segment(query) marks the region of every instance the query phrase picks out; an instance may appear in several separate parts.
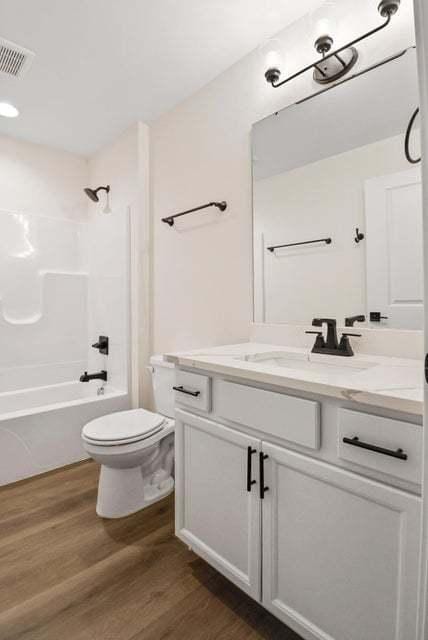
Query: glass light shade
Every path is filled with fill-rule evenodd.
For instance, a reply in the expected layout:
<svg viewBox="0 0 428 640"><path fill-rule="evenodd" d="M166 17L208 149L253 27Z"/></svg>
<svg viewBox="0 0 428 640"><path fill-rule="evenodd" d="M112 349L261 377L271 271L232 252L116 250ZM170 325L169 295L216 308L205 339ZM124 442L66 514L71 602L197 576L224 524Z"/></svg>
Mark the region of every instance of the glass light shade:
<svg viewBox="0 0 428 640"><path fill-rule="evenodd" d="M327 35L334 38L337 30L337 25L334 16L336 4L334 0L329 0L324 3L317 9L311 13L311 27L314 40Z"/></svg>
<svg viewBox="0 0 428 640"><path fill-rule="evenodd" d="M5 102L0 102L0 116L1 116L9 118L14 118L18 116L19 112L17 108L13 105L9 103Z"/></svg>
<svg viewBox="0 0 428 640"><path fill-rule="evenodd" d="M264 65L265 69L281 69L281 61L280 46L279 40L275 39L270 39L265 43L261 46L261 50L264 57Z"/></svg>

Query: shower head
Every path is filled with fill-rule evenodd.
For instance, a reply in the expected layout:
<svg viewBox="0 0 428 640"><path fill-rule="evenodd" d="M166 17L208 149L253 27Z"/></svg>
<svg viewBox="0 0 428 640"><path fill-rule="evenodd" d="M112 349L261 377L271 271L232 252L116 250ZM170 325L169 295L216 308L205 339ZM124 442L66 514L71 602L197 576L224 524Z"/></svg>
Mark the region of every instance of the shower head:
<svg viewBox="0 0 428 640"><path fill-rule="evenodd" d="M99 202L98 191L102 190L106 191L107 195L110 191L110 187L109 185L105 186L106 187L101 186L95 189L87 188L84 189L84 191L89 198L94 202Z"/></svg>

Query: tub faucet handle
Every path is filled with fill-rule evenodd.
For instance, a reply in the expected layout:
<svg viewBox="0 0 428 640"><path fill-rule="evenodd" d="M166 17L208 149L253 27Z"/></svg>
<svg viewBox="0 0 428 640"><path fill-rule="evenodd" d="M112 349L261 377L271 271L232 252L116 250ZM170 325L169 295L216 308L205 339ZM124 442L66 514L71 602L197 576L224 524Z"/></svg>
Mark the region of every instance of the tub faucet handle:
<svg viewBox="0 0 428 640"><path fill-rule="evenodd" d="M91 345L94 348L99 350L100 354L107 355L108 355L109 351L109 340L108 336L99 336L98 342L95 343Z"/></svg>

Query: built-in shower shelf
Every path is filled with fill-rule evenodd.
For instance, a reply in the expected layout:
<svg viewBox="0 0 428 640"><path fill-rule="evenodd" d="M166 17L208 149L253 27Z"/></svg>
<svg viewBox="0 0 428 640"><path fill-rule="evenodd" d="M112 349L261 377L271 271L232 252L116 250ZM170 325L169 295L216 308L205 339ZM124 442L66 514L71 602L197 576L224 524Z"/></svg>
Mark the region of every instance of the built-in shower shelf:
<svg viewBox="0 0 428 640"><path fill-rule="evenodd" d="M88 273L83 271L39 270L38 275L40 279L40 301L38 309L24 315L4 308L5 304L3 299L0 296L0 324L20 326L38 325L44 318L49 323L51 319L50 316L55 308L55 315L61 314L61 308L66 312L67 306L67 302L70 298L71 293L70 289L75 289L76 284L68 285L64 283L68 280L71 282L80 281L84 282L83 286L78 287L79 296L75 299L82 300L82 305L86 305L87 281ZM74 308L75 313L79 314L83 311L78 308ZM62 284L55 284L59 279Z"/></svg>

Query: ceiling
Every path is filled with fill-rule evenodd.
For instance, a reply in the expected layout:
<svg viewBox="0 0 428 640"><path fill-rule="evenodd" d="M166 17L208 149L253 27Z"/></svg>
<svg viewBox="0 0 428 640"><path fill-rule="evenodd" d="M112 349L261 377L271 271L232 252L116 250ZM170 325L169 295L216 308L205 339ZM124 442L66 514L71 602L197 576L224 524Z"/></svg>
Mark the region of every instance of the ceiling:
<svg viewBox="0 0 428 640"><path fill-rule="evenodd" d="M86 155L90 154L137 120L150 122L196 91L252 50L261 42L320 4L319 0L180 0L0 0L0 36L12 41L35 52L36 56L28 73L20 79L0 79L0 100L10 101L20 109L21 116L13 121L0 117L0 133Z"/></svg>

